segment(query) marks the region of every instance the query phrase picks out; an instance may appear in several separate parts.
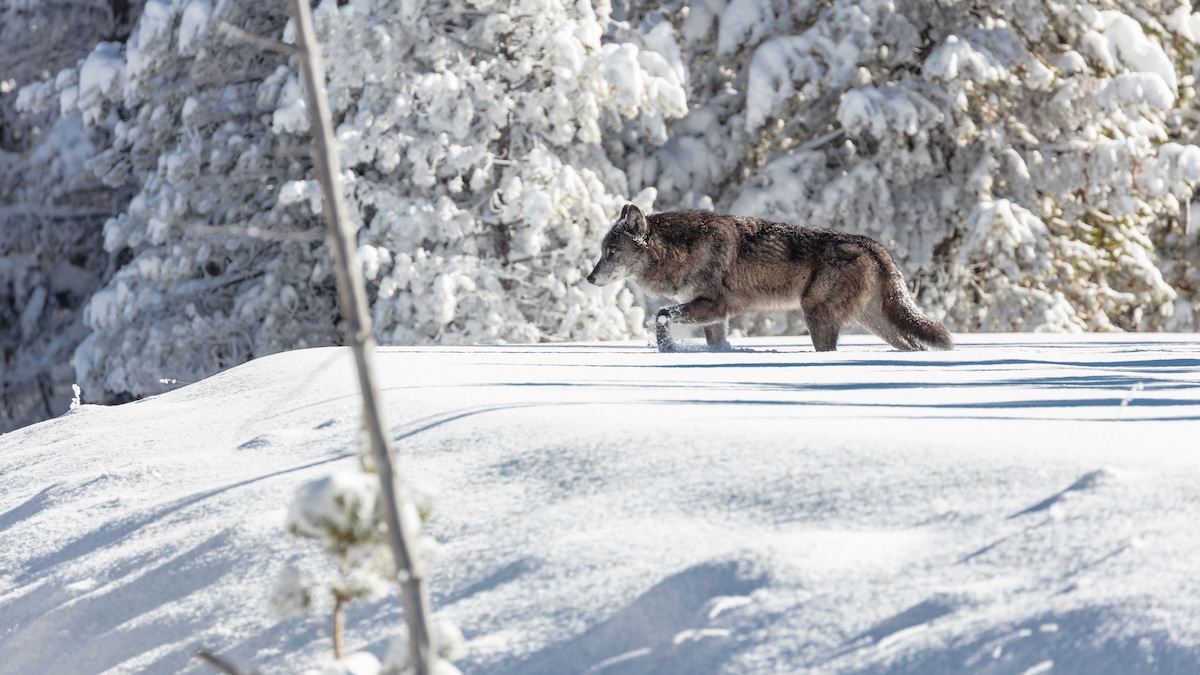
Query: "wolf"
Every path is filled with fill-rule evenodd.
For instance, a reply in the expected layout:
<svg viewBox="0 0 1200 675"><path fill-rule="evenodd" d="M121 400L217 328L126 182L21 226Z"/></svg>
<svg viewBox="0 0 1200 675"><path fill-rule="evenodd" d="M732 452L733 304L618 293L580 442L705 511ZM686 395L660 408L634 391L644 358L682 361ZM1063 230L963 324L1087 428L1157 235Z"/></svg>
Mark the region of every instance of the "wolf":
<svg viewBox="0 0 1200 675"><path fill-rule="evenodd" d="M727 349L728 318L746 312L802 309L816 351L835 351L841 330L857 321L892 346L900 350L953 349L952 337L941 323L924 315L911 298L901 275L886 249L870 238L817 227L799 226L754 218L688 210L658 213L647 216L635 204L627 204L602 242L601 258L586 280L598 286L632 278L645 292L681 303L661 309L655 319L657 346L661 352L678 349L669 332L672 323L700 325L710 349Z"/></svg>

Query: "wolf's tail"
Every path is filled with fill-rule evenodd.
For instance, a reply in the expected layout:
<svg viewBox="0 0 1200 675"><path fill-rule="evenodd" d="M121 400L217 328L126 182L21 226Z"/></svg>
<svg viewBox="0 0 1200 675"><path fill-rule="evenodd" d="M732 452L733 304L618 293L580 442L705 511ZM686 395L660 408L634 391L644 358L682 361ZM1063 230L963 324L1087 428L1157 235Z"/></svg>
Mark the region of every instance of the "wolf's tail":
<svg viewBox="0 0 1200 675"><path fill-rule="evenodd" d="M910 339L933 349L950 350L954 348L953 340L945 327L939 322L924 315L911 299L901 277L897 275L889 275L888 287L884 289L883 304L885 315L898 331Z"/></svg>
<svg viewBox="0 0 1200 675"><path fill-rule="evenodd" d="M950 350L955 348L950 334L943 324L926 316L916 305L910 296L902 277L887 251L880 246L874 253L880 265L882 313L892 329L892 336L884 336L888 342L902 349L919 350L927 348L942 350ZM897 340L889 339L894 336Z"/></svg>

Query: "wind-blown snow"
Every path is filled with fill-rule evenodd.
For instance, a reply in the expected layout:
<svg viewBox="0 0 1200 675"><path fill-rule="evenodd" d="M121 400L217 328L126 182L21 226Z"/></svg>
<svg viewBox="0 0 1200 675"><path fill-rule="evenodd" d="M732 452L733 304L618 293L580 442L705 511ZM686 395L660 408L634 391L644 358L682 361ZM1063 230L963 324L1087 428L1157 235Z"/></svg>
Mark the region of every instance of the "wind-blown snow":
<svg viewBox="0 0 1200 675"><path fill-rule="evenodd" d="M850 336L839 353L814 353L805 338L743 340L729 352L658 354L642 343L384 349L377 357L392 428L408 480L441 495L427 529L443 546L430 578L435 612L462 628L468 653L455 663L466 673L1180 673L1200 671L1200 491L1200 337L1161 335L963 335L955 352L896 353L869 336ZM349 351L329 348L269 356L158 397L118 407L91 406L0 437L0 673L211 673L191 656L202 647L262 673L301 673L330 652L326 616L274 619L266 598L286 564L321 559L316 544L283 532L297 487L356 466L358 401ZM399 601L392 597L350 605L346 646L382 658L399 626Z"/></svg>

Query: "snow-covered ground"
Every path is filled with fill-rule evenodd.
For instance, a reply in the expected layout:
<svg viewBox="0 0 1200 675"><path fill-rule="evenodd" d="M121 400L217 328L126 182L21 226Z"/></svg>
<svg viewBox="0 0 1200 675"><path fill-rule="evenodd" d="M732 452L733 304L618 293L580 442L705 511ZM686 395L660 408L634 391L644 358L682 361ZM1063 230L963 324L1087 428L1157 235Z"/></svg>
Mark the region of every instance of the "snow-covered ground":
<svg viewBox="0 0 1200 675"><path fill-rule="evenodd" d="M469 653L456 664L468 674L675 673L1197 673L1200 658L1200 335L979 335L959 337L959 350L942 353L896 353L869 336L849 337L837 353L814 354L806 338L738 340L732 352L659 354L640 343L384 349L378 359L402 468L415 483L441 489L430 530L444 546L430 580L435 611L463 629ZM158 397L117 407L89 407L0 437L0 674L215 672L191 657L201 647L267 674L300 672L330 653L326 615L275 619L265 597L285 563L323 564L316 547L282 531L288 504L300 483L355 465L358 400L348 351L320 348L264 358ZM399 623L398 600L391 597L350 607L348 647L383 654Z"/></svg>

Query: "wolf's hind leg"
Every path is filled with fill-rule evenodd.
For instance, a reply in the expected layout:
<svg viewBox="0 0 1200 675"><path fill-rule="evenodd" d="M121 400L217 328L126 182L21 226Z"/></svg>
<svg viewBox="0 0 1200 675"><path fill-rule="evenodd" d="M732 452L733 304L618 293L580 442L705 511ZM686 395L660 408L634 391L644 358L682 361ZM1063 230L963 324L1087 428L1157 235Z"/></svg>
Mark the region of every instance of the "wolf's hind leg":
<svg viewBox="0 0 1200 675"><path fill-rule="evenodd" d="M816 351L836 351L841 327L840 323L824 304L813 306L804 306L803 311L808 330Z"/></svg>

